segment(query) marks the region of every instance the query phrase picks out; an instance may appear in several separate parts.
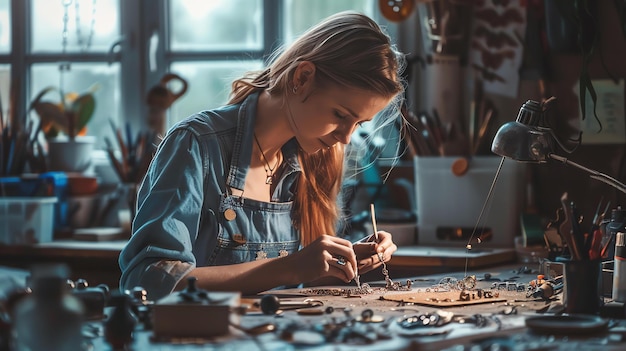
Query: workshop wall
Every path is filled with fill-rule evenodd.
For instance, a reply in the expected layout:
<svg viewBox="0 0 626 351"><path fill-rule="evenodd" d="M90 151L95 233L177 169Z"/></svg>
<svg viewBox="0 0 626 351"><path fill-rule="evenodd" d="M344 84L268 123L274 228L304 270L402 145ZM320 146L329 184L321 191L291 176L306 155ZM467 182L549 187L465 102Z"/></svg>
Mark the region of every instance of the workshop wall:
<svg viewBox="0 0 626 351"><path fill-rule="evenodd" d="M619 205L625 206L626 195L600 182L591 179L583 172L557 163L544 166L539 165L533 168L533 176L538 210L544 214L551 214L558 206L560 195L567 190L571 199L577 203L587 218L591 218L601 197L611 201L613 208ZM626 78L626 39L613 1L593 1L598 7L598 18L603 19L598 22L599 38L599 46L589 65L589 73L592 80L617 78L622 80ZM549 93L557 97L553 112L560 117L563 124L576 125L579 110L577 97L573 94L582 66L582 57L578 54L554 54L549 57L549 67L551 75L547 85ZM624 183L626 172L624 163L625 149L624 143L604 145L584 145L585 138L593 137L591 132L583 135L583 145L568 157L573 161L613 177ZM593 119L593 115L585 117Z"/></svg>
<svg viewBox="0 0 626 351"><path fill-rule="evenodd" d="M495 122L489 132L488 140L492 140L499 126L506 122L515 120L520 107L528 99L540 101L551 96L556 97L548 112L552 127L562 141L578 136L580 112L577 86L583 65L583 56L578 52L558 52L549 48L546 38L546 22L551 20L544 11L544 2L552 0L526 2L541 11L527 15L528 20L537 19L539 24L539 39L543 48L540 59L544 70L537 75L530 74L520 75L518 95L513 97L490 93L484 94L492 101L497 112ZM588 174L571 166L566 166L555 161L547 164L527 165L528 190L524 205L526 211L539 213L546 220L554 218L555 212L560 206L561 195L566 192L585 217L590 220L600 200L611 201L611 208L626 204L626 196L605 184L589 178ZM588 1L590 5L597 6L599 42L588 66L589 77L594 81L608 79L624 80L626 76L626 40L621 21L614 1ZM597 127L583 133L583 144L570 154L563 152L559 154L575 162L613 177L623 182L626 177L626 153L625 142L587 144L584 140L603 139L602 135L593 135ZM399 25L399 42L402 50L412 55L423 57L428 65L428 53L424 48L423 41L425 12L427 4L420 3L416 11ZM420 63L410 66L408 99L410 108L414 113L427 105L428 91L433 85ZM472 95L471 86L466 86L462 94L462 111L468 111ZM472 70L465 65L462 72L466 82L471 81ZM585 120L594 120L594 116L588 114ZM532 33L527 32L526 46ZM566 146L573 147L576 143L566 142Z"/></svg>

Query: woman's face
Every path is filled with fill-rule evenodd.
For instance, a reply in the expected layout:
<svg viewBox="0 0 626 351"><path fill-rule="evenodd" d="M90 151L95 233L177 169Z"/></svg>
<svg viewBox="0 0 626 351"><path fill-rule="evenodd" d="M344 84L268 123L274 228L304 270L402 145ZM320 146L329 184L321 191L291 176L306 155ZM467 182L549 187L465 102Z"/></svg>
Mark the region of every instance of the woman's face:
<svg viewBox="0 0 626 351"><path fill-rule="evenodd" d="M291 96L287 104L289 122L292 130L299 143L300 147L307 153L313 153L321 149L333 147L337 143L347 144L352 134L359 125L372 120L374 116L390 103L390 98L380 96L374 93L359 89L334 86L327 88L319 88L309 94L303 94Z"/></svg>

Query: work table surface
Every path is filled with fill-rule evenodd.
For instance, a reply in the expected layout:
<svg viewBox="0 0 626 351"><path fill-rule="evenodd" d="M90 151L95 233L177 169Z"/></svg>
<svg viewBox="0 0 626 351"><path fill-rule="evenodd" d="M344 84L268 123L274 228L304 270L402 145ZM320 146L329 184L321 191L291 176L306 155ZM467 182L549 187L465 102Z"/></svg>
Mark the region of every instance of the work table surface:
<svg viewBox="0 0 626 351"><path fill-rule="evenodd" d="M595 319L581 324L583 328L557 326L554 332L541 333L526 326L526 319L561 311L561 293L549 300L528 298L525 291L516 291L514 283L527 284L538 276L539 264L516 263L513 249L484 249L471 252L450 248L405 247L399 249L388 266L391 278L406 288L408 280L412 284L409 291L390 291L384 289L384 281L377 278L380 272L364 276L362 282L366 282L374 289L368 294L346 296L320 295L320 291L354 289L355 285L335 287L313 287L306 289L274 290L269 292L284 301L302 301L309 298L323 302L324 313L313 315L288 309L277 315L265 315L256 306L263 295L242 297L242 306L250 307L245 314L238 317L239 323L244 329L270 323L275 327L276 331L253 337L232 326L228 335L209 339L155 340L153 332L140 327L134 332L133 350L296 350L447 350L451 351L500 350L625 350L626 342L622 342L622 334L626 334L626 322L622 320ZM118 276L117 258L124 242L103 242L93 243L60 241L41 245L18 247L0 247L0 256L3 262L21 259L24 266L33 260L72 262L83 267L84 274L96 269L107 269L113 272L111 280L114 284ZM441 289L442 283L462 280L469 276L476 276L477 289L497 291L498 298L471 305L446 307L445 299L458 299L460 291L446 291ZM436 314L443 316L454 314L455 321L442 326L403 327L401 321ZM91 350L112 350L104 339L103 321L91 321L87 325ZM90 281L92 286L106 282L93 275ZM606 321L602 330L591 330L599 321ZM363 321L364 311L373 313L375 318ZM407 302L406 294L416 298L415 303ZM405 294L404 303L393 300Z"/></svg>
<svg viewBox="0 0 626 351"><path fill-rule="evenodd" d="M539 316L557 316L554 312L562 311L561 293L548 300L528 298L526 292L510 288L517 283L526 284L538 277L536 267L515 264L485 269L462 271L456 273L427 275L411 278L411 289L406 291L389 291L384 289L384 282L369 282L374 292L357 296L316 294L324 291L356 288L355 286L317 287L268 291L284 302L301 302L308 298L318 301L324 305L299 311L287 309L275 315L265 315L258 307L261 296L242 297L242 305L250 307L237 323L245 329L270 323L276 328L274 332L253 336L231 326L229 335L209 339L197 338L193 339L155 340L152 330L137 329L133 346L135 350L234 350L243 348L247 351L258 350L408 350L564 350L626 350L626 342L622 342L622 334L626 329L626 321L605 319L595 316L576 324L554 325L554 330L528 328L525 320ZM469 275L476 276L476 288L497 292L496 299L485 298L473 305L446 307L438 305L440 300L444 305L446 296L458 297L460 291L444 291L442 283L462 280ZM454 322L436 327L426 325L409 328L403 327L401 321L436 314L443 316L455 315ZM417 301L432 300L427 304L400 303L392 300L400 296L414 295ZM110 350L103 336L92 339L94 350ZM305 311L325 311L315 316ZM373 313L373 317L366 319L364 311ZM396 280L406 288L406 279Z"/></svg>

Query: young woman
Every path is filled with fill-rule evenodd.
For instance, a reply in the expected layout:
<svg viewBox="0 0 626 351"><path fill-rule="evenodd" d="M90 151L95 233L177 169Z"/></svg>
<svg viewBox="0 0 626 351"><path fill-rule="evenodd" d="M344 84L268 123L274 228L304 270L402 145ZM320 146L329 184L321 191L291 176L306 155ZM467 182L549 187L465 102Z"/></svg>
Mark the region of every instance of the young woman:
<svg viewBox="0 0 626 351"><path fill-rule="evenodd" d="M397 117L403 88L400 72L403 67L403 58L393 47L389 38L374 21L362 14L343 12L330 17L307 31L286 50L274 56L269 67L262 71L250 73L232 83L231 101L224 107L195 114L173 127L162 141L139 190L132 237L120 255L121 290L141 286L147 290L150 299L157 299L187 285L185 277L196 276L198 286L207 290L240 291L245 294L256 293L277 287L309 283L351 282L358 274L375 269L390 258L397 248L390 234L383 231L378 233L378 242L354 244L335 235L340 213L338 197L342 182L345 146L357 127L376 118L376 123L391 123Z"/></svg>

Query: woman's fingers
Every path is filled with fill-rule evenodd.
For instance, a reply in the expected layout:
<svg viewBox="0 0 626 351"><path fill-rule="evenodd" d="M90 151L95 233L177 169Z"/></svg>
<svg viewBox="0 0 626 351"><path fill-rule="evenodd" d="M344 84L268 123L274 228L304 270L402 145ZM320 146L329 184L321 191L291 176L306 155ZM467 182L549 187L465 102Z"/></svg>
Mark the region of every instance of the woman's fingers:
<svg viewBox="0 0 626 351"><path fill-rule="evenodd" d="M354 267L345 257L341 256L337 257L334 257L329 264L329 273L334 276L346 282L350 282L356 275Z"/></svg>
<svg viewBox="0 0 626 351"><path fill-rule="evenodd" d="M378 231L378 238L379 242L369 242L355 243L354 248L356 254L359 259L358 267L360 272L367 272L377 268L382 265L383 262L388 262L391 258L392 254L397 250L397 246L393 243L391 234L384 231Z"/></svg>
<svg viewBox="0 0 626 351"><path fill-rule="evenodd" d="M306 248L305 250L314 255L318 255L318 262L324 262L320 268L310 267L316 269L322 268L323 272L317 271L318 277L326 276L330 275L342 280L347 283L355 279L356 275L364 273L380 267L384 262L388 262L391 258L392 254L397 250L397 246L393 242L391 234L384 231L378 231L378 242L366 241L358 242L354 244L347 240L341 238L325 235L319 238ZM306 254L305 260L312 259L312 256Z"/></svg>
<svg viewBox="0 0 626 351"><path fill-rule="evenodd" d="M340 279L349 282L356 277L357 271L357 259L350 241L340 238L329 236L323 236L319 243L324 251L329 254L326 255L329 269L328 272Z"/></svg>
<svg viewBox="0 0 626 351"><path fill-rule="evenodd" d="M389 261L392 255L397 249L396 243L393 243L392 236L390 233L383 231L379 231L378 235L379 237L379 241L376 248L376 252L382 254L385 262Z"/></svg>

